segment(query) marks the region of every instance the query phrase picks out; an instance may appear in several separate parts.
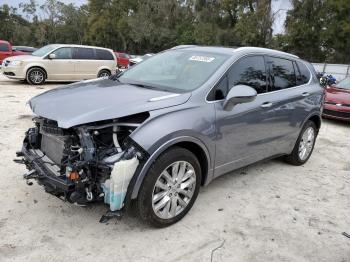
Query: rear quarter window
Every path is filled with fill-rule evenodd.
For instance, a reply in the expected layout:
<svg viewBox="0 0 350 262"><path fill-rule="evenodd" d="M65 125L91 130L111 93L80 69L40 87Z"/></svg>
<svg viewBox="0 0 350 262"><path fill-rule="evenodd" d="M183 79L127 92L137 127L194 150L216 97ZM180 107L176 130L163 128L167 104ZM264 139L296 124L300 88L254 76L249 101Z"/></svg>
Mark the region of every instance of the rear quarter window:
<svg viewBox="0 0 350 262"><path fill-rule="evenodd" d="M99 60L114 60L114 58L111 52L107 50L99 49L95 49L96 55L96 59Z"/></svg>
<svg viewBox="0 0 350 262"><path fill-rule="evenodd" d="M296 62L297 66L296 68L297 70L296 74L297 76L297 85L301 85L306 84L309 82L311 76L310 73L309 69L307 68L305 64L299 61Z"/></svg>
<svg viewBox="0 0 350 262"><path fill-rule="evenodd" d="M5 43L0 43L0 51L5 52L11 51L9 49L9 45Z"/></svg>

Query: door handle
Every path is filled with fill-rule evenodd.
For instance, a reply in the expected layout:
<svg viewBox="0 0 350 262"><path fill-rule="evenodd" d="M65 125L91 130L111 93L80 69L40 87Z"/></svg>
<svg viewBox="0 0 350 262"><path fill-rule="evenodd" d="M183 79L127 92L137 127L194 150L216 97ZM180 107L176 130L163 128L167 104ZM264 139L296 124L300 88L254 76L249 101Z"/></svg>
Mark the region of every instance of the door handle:
<svg viewBox="0 0 350 262"><path fill-rule="evenodd" d="M303 92L302 95L304 97L306 97L310 95L310 93L308 92Z"/></svg>
<svg viewBox="0 0 350 262"><path fill-rule="evenodd" d="M272 106L273 104L270 102L265 102L260 106L263 108L268 108Z"/></svg>

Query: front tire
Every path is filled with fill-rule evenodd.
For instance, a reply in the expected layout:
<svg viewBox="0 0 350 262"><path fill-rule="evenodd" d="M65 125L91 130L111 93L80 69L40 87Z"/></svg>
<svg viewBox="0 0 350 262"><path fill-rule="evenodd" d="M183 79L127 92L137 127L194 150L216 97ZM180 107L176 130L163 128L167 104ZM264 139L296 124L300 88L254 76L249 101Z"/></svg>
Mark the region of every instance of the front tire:
<svg viewBox="0 0 350 262"><path fill-rule="evenodd" d="M302 165L307 162L311 155L313 151L316 139L318 132L318 130L314 122L313 122L309 120L305 124L302 129L297 141L291 154L289 155L285 158L286 162L287 162L293 165L298 166Z"/></svg>
<svg viewBox="0 0 350 262"><path fill-rule="evenodd" d="M44 70L40 68L30 68L27 72L26 81L31 84L34 85L40 85L44 83L46 79L46 74Z"/></svg>
<svg viewBox="0 0 350 262"><path fill-rule="evenodd" d="M140 217L145 221L156 227L166 227L179 221L186 215L193 205L197 197L201 182L201 169L198 160L194 154L186 149L178 147L175 147L168 150L160 156L151 167L141 187L137 201L137 205Z"/></svg>

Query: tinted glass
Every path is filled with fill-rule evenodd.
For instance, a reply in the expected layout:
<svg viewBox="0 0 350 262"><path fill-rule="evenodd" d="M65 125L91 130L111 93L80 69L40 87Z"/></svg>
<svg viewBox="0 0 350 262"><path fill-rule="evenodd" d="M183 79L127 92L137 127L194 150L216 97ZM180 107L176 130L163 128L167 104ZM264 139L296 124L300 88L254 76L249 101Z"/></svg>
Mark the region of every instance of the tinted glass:
<svg viewBox="0 0 350 262"><path fill-rule="evenodd" d="M9 45L4 43L0 43L0 51L5 52L11 51L9 49Z"/></svg>
<svg viewBox="0 0 350 262"><path fill-rule="evenodd" d="M95 60L95 58L94 49L90 48L82 48L78 47L80 48L74 48L74 53L73 57L74 59L89 60Z"/></svg>
<svg viewBox="0 0 350 262"><path fill-rule="evenodd" d="M65 48L60 48L52 52L52 53L56 55L55 59L72 59L72 49L68 47L63 47Z"/></svg>
<svg viewBox="0 0 350 262"><path fill-rule="evenodd" d="M95 49L96 55L96 59L101 60L114 60L114 59L113 55L109 51L101 49Z"/></svg>
<svg viewBox="0 0 350 262"><path fill-rule="evenodd" d="M263 56L250 56L241 59L232 66L228 73L229 89L236 85L242 84L243 85L247 85L255 89L259 95L266 92L266 73L265 64Z"/></svg>
<svg viewBox="0 0 350 262"><path fill-rule="evenodd" d="M297 66L297 70L298 69L296 73L297 77L297 85L302 85L308 83L310 78L310 73L307 67L301 62L296 62Z"/></svg>
<svg viewBox="0 0 350 262"><path fill-rule="evenodd" d="M225 98L225 97L228 92L228 82L226 74L211 91L208 96L207 99L209 101L221 100Z"/></svg>
<svg viewBox="0 0 350 262"><path fill-rule="evenodd" d="M153 56L125 71L119 78L120 81L126 83L136 83L162 90L178 92L187 92L195 89L199 87L209 79L224 62L228 59L229 55L207 52L184 50L170 50Z"/></svg>
<svg viewBox="0 0 350 262"><path fill-rule="evenodd" d="M270 67L272 80L272 86L270 91L282 90L288 88L296 86L296 78L293 65L293 62L289 60L280 58L269 57L268 59L268 63Z"/></svg>

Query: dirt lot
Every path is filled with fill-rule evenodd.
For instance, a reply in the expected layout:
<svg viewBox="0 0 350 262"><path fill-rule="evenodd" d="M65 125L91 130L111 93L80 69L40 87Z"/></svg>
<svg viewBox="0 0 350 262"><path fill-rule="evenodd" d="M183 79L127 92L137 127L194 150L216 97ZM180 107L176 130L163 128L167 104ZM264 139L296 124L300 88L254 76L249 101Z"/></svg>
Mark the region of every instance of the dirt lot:
<svg viewBox="0 0 350 262"><path fill-rule="evenodd" d="M0 75L0 160L0 257L0 261L208 261L214 261L322 261L331 262L350 261L350 239L342 235L343 231L350 232L350 125L333 121L324 121L313 155L306 165L299 167L290 166L278 160L259 164L223 176L202 190L192 210L182 221L168 228L158 229L147 227L131 214L127 215L120 221L111 220L108 225L97 223L106 208L103 204L87 208L81 208L61 201L47 194L36 184L31 187L27 186L21 177L26 168L12 162L16 150L20 149L25 129L31 126L31 112L25 103L31 97L58 85L51 84L37 88L7 80Z"/></svg>

